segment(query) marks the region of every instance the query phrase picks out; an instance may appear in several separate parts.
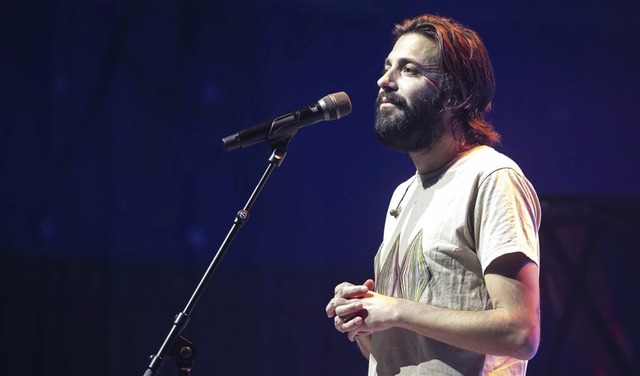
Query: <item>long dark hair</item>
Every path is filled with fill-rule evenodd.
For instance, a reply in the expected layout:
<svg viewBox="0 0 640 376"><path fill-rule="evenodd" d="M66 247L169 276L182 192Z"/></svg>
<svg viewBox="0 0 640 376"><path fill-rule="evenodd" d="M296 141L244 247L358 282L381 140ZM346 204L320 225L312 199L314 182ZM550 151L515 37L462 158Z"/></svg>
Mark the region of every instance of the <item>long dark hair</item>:
<svg viewBox="0 0 640 376"><path fill-rule="evenodd" d="M444 76L443 84L441 88L446 96L445 105L451 110L454 115L456 126L462 126L465 134L460 141L460 146L464 149L477 145L492 145L500 142L500 136L495 130L492 124L485 119L485 115L490 111L495 87L495 79L491 62L484 44L476 32L463 26L451 19L433 15L422 15L395 25L393 32L396 41L403 35L410 33L417 33L433 40L437 45Z"/></svg>

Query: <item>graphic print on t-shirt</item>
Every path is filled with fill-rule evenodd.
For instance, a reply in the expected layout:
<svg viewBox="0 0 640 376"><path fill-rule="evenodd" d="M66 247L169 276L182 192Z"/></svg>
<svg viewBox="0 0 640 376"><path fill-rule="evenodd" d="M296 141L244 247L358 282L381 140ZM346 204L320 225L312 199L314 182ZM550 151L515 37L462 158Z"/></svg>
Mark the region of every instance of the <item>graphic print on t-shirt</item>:
<svg viewBox="0 0 640 376"><path fill-rule="evenodd" d="M401 235L398 234L381 268L380 261L377 254L375 261L376 279L376 291L382 294L409 300L418 301L425 291L432 276L422 250L422 230L420 230L413 239L404 255L402 262L399 262L400 258L399 241Z"/></svg>

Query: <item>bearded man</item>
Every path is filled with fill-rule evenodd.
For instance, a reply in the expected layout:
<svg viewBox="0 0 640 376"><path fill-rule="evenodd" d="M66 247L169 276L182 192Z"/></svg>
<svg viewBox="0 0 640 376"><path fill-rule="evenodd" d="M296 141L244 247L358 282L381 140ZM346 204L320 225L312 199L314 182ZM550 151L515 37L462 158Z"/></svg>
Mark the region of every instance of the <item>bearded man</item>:
<svg viewBox="0 0 640 376"><path fill-rule="evenodd" d="M423 15L394 26L395 43L385 62L376 103L376 132L381 142L390 149L408 154L416 168L415 174L398 186L391 198L382 241L374 261L375 279L359 284L344 282L336 286L326 310L336 329L355 341L369 361L369 375L525 375L528 360L536 354L540 335L539 294L539 244L540 206L535 190L515 162L491 147L499 141L499 135L485 117L490 108L495 86L493 71L485 46L476 33L453 20L433 15Z"/></svg>

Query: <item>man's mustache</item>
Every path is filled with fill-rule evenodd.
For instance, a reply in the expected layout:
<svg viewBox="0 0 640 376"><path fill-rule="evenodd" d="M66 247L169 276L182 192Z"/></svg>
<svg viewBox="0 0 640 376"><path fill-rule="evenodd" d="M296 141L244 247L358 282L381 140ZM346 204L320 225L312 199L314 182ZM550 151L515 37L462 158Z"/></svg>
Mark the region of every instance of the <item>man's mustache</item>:
<svg viewBox="0 0 640 376"><path fill-rule="evenodd" d="M386 99L386 102L392 103L398 107L408 107L408 105L405 99L397 94L398 93L390 92L383 92L378 94L378 96L376 100L376 106L379 107L382 102L382 101Z"/></svg>

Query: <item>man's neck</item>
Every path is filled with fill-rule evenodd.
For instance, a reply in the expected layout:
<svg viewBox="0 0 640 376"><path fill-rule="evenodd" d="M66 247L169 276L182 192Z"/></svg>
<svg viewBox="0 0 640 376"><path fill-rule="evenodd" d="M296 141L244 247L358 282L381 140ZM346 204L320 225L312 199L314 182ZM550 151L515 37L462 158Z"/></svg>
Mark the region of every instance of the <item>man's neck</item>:
<svg viewBox="0 0 640 376"><path fill-rule="evenodd" d="M457 142L454 140L451 142L440 142L445 140L445 136L431 148L429 150L409 153L410 156L419 174L423 175L439 169L451 161L457 156L458 152Z"/></svg>
<svg viewBox="0 0 640 376"><path fill-rule="evenodd" d="M453 160L461 151L459 148L459 140L462 136L460 129L457 126L455 134L451 131L451 127L447 126L439 140L434 143L429 149L416 152L410 152L409 155L413 162L416 168L418 173L422 175L439 169Z"/></svg>

